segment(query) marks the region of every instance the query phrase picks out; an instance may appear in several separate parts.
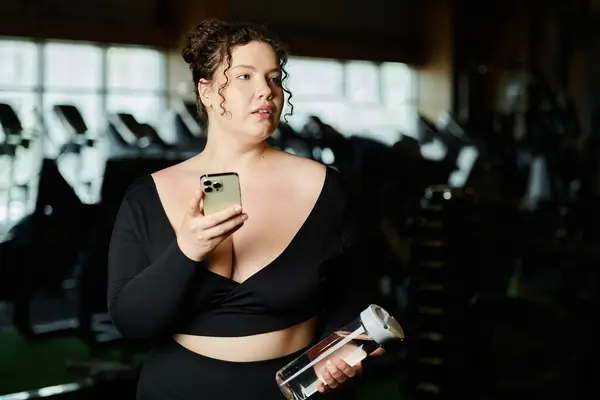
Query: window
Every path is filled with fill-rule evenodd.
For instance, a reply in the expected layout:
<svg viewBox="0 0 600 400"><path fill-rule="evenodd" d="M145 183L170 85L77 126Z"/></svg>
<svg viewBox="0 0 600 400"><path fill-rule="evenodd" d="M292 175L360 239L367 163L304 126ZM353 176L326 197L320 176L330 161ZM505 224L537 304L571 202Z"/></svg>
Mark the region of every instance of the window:
<svg viewBox="0 0 600 400"><path fill-rule="evenodd" d="M131 91L135 90L148 91L155 91L164 90L163 75L163 61L164 56L161 52L150 49L145 49L122 47L113 47L108 49L107 54L107 74L109 90L120 90Z"/></svg>
<svg viewBox="0 0 600 400"><path fill-rule="evenodd" d="M159 50L129 46L109 46L61 41L0 40L0 101L11 105L18 114L24 127L34 135L31 147L20 152L16 160L0 156L0 236L6 226L9 215L13 221L28 212L31 205L30 199L36 199L37 186L31 178L37 175L43 157L58 157L60 146L70 139L56 118L52 110L56 104L75 105L82 115L91 137L102 143L105 138L106 128L105 116L107 112L130 112L143 122L159 124L165 101L165 54ZM67 180L82 197L82 202L98 201L97 193L90 196L84 194L78 185L82 173L85 180L101 179L103 167L107 155L102 153L106 147L99 143L97 149L88 149L82 154L83 166L79 165L80 157L74 153L58 159L59 168ZM15 161L18 181L33 181L27 196L17 190L8 211L9 161ZM46 137L39 141L41 133Z"/></svg>
<svg viewBox="0 0 600 400"><path fill-rule="evenodd" d="M42 96L44 115L50 141L47 145L47 149L51 152L51 156L56 156L58 148L71 140L62 126L58 124L52 109L55 105L70 105L77 106L91 134L101 129L102 121L102 68L103 49L97 45L56 42L51 42L44 45L44 62L43 66L44 74L44 92Z"/></svg>
<svg viewBox="0 0 600 400"><path fill-rule="evenodd" d="M72 89L76 91L91 90L100 90L102 79L102 50L99 46L81 44L59 43L49 43L44 46L44 86L50 90L57 89Z"/></svg>
<svg viewBox="0 0 600 400"><path fill-rule="evenodd" d="M391 108L415 101L416 90L415 83L414 73L407 65L399 63L385 63L381 65L381 77L382 97L383 103L386 107Z"/></svg>
<svg viewBox="0 0 600 400"><path fill-rule="evenodd" d="M300 58L290 58L288 64L285 68L289 75L288 87L292 92L294 97L299 99L304 98L316 98L329 97L334 98L343 96L343 82L344 71L343 64L335 60L314 59Z"/></svg>
<svg viewBox="0 0 600 400"><path fill-rule="evenodd" d="M360 104L380 104L380 75L378 66L374 63L361 61L353 61L346 64L346 97L352 102Z"/></svg>
<svg viewBox="0 0 600 400"><path fill-rule="evenodd" d="M34 88L38 83L38 77L37 46L35 43L22 40L0 40L0 88L7 90L13 89Z"/></svg>
<svg viewBox="0 0 600 400"><path fill-rule="evenodd" d="M407 65L399 63L376 63L364 61L352 61L340 62L336 60L330 60L290 57L288 72L290 76L289 87L293 93L294 115L287 118L292 128L299 130L303 128L308 116L313 115L319 117L326 123L331 125L345 135L360 135L367 136L391 145L397 141L401 134L412 136L416 136L416 122L417 112L415 94L414 72Z"/></svg>
<svg viewBox="0 0 600 400"><path fill-rule="evenodd" d="M162 108L165 103L166 81L164 74L166 59L162 53L153 49L121 47L110 47L107 53L107 77L108 83L107 112L112 113L123 112L131 114L141 122L148 123L156 126L160 121Z"/></svg>

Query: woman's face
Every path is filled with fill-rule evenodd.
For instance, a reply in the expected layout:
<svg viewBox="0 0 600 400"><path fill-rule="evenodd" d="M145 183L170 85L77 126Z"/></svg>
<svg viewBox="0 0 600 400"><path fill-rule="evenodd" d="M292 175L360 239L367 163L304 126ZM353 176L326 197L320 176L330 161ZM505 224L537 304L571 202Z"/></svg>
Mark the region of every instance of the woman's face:
<svg viewBox="0 0 600 400"><path fill-rule="evenodd" d="M199 82L199 92L208 112L209 124L217 125L219 131L231 132L244 139L254 142L259 142L265 140L273 134L279 122L284 102L284 93L282 87L282 72L280 66L280 61L272 47L265 42L254 41L247 44L231 48L231 61L228 70L226 61L216 70L213 80L207 83ZM226 85L219 94L219 89L225 84Z"/></svg>

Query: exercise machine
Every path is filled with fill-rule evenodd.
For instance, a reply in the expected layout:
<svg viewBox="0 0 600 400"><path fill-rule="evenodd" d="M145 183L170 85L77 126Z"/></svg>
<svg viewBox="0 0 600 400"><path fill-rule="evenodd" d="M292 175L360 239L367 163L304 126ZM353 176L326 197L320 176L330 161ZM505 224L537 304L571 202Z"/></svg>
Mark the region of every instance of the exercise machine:
<svg viewBox="0 0 600 400"><path fill-rule="evenodd" d="M26 133L16 112L10 104L0 103L0 160L8 167L0 169L0 192L4 201L0 206L0 240L13 223L14 205L19 204L27 204L30 199L30 189L29 182L21 182L18 178L16 164L22 152L30 148L31 139L26 137Z"/></svg>

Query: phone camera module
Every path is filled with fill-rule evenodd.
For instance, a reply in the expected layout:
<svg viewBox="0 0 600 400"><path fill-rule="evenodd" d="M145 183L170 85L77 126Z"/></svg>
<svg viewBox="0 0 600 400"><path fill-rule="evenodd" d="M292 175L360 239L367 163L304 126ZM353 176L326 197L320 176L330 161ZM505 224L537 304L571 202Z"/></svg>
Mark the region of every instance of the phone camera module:
<svg viewBox="0 0 600 400"><path fill-rule="evenodd" d="M212 185L215 191L220 192L223 190L223 186L222 181L219 180L215 180Z"/></svg>

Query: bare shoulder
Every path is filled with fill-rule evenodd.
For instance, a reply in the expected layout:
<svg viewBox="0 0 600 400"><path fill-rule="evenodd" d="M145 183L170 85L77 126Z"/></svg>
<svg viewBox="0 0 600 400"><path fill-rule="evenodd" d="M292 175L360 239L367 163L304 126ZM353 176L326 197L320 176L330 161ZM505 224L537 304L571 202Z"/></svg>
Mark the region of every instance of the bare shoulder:
<svg viewBox="0 0 600 400"><path fill-rule="evenodd" d="M157 189L163 198L173 195L177 197L176 193L189 197L197 187L196 183L199 183L199 177L194 180L195 174L190 173L186 160L155 172L151 174ZM182 188L189 188L186 190Z"/></svg>
<svg viewBox="0 0 600 400"><path fill-rule="evenodd" d="M190 172L189 164L184 161L157 171L151 174L155 185L158 196L167 215L173 227L179 227L183 219L186 208L195 191L201 183L194 173Z"/></svg>
<svg viewBox="0 0 600 400"><path fill-rule="evenodd" d="M324 181L327 167L323 164L307 158L283 152L281 151L278 162L279 172L282 178L289 182L293 182L299 185L303 188L311 187L320 188Z"/></svg>
<svg viewBox="0 0 600 400"><path fill-rule="evenodd" d="M151 175L154 180L157 184L162 183L166 183L181 180L186 174L187 167L186 169L187 160L179 162L170 166L154 172Z"/></svg>
<svg viewBox="0 0 600 400"><path fill-rule="evenodd" d="M306 216L304 211L311 209L315 205L323 191L327 169L325 165L303 157L281 152L279 159L274 162L274 167L270 173L272 178L270 185L277 194L278 199L292 209L303 211L297 216L301 219Z"/></svg>

